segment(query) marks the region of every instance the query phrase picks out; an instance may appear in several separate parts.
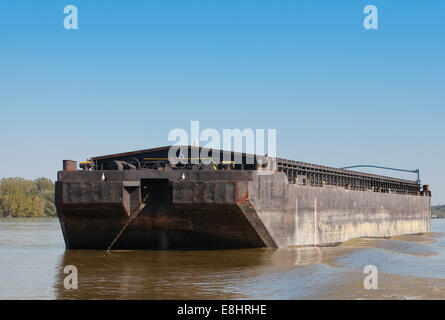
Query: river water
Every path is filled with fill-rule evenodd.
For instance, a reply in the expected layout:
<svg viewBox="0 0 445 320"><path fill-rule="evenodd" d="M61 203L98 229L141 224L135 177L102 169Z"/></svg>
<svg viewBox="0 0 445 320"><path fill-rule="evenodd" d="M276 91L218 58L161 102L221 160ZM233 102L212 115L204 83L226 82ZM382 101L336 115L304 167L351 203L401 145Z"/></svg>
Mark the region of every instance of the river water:
<svg viewBox="0 0 445 320"><path fill-rule="evenodd" d="M432 219L432 232L427 234L395 237L390 239L355 239L334 247L306 248L199 251L115 251L108 253L101 251L66 251L58 219L42 218L38 219L0 219L0 299L445 299L445 219ZM63 285L64 274L63 270L66 265L75 265L78 271L78 290L66 290ZM377 269L377 290L365 290L363 283L366 276L363 272L366 265L374 265Z"/></svg>

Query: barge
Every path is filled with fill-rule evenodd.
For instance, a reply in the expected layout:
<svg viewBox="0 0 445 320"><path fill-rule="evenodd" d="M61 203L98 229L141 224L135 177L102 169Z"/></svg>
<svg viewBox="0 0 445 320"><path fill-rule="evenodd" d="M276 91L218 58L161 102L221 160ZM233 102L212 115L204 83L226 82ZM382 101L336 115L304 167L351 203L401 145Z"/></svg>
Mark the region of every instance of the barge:
<svg viewBox="0 0 445 320"><path fill-rule="evenodd" d="M152 149L95 157L88 161L79 163L80 170L76 161L65 160L63 170L58 172L55 200L59 219L67 249L166 249L170 248L209 249L306 246L334 245L352 238L365 237L387 237L399 235L425 233L430 231L431 192L426 184L421 186L420 182L352 171L284 159L218 150L210 150L189 146L181 147L187 155L200 154L204 151L211 158L211 162L191 157L188 163L173 161L169 154L170 146Z"/></svg>

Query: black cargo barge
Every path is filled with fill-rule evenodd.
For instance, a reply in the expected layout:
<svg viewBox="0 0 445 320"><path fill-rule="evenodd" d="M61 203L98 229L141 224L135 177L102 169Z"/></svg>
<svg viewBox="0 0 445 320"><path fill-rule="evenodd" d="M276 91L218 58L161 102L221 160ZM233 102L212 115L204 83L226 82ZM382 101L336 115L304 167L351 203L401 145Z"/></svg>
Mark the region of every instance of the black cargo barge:
<svg viewBox="0 0 445 320"><path fill-rule="evenodd" d="M334 244L358 237L383 237L406 234L424 233L430 231L430 190L417 182L282 159L275 159L226 151L214 151L208 154L212 161L204 161L192 155L199 155L203 150L198 147L183 147L189 163L185 164L175 164L168 160L169 146L158 148L91 158L91 161L81 162L79 171L75 161L64 161L64 171L59 171L56 186L56 205L67 249L108 249L111 243L113 249L190 248L224 248L279 247Z"/></svg>

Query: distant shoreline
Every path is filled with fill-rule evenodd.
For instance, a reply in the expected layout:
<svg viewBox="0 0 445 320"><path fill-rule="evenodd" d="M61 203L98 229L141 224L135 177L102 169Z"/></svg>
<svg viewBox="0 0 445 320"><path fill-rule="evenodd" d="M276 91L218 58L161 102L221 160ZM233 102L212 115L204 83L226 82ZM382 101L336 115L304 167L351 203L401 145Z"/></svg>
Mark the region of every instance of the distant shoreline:
<svg viewBox="0 0 445 320"><path fill-rule="evenodd" d="M55 184L49 179L41 177L34 180L30 180L18 177L13 177L9 178L4 178L0 180L0 217L8 218L41 217L56 217L56 207L54 202L55 190Z"/></svg>
<svg viewBox="0 0 445 320"><path fill-rule="evenodd" d="M431 217L432 219L436 219L445 218L445 205L436 205L431 207Z"/></svg>
<svg viewBox="0 0 445 320"><path fill-rule="evenodd" d="M3 217L5 216L0 216L0 220L5 219L32 219L49 218L53 218L57 219L59 217L55 216L25 216L21 217L13 216Z"/></svg>
<svg viewBox="0 0 445 320"><path fill-rule="evenodd" d="M54 200L55 192L55 185L53 181L43 177L33 180L29 180L18 177L0 179L0 218L57 218L56 208ZM445 205L435 205L431 207L431 219L445 219Z"/></svg>

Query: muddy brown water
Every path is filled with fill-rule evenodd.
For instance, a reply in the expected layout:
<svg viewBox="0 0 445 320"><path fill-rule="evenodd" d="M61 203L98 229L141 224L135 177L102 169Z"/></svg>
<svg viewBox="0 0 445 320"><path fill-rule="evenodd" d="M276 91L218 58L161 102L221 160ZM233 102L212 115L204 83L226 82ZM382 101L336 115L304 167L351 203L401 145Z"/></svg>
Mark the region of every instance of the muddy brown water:
<svg viewBox="0 0 445 320"><path fill-rule="evenodd" d="M0 299L445 299L445 219L432 219L432 232L427 234L401 236L388 239L354 239L335 247L271 249L168 251L114 251L110 253L103 251L73 251L65 250L58 219L0 219ZM66 265L75 265L78 271L78 290L66 290L63 285L64 276L63 270ZM378 290L366 290L362 284L366 275L363 271L366 265L375 265L378 271Z"/></svg>

